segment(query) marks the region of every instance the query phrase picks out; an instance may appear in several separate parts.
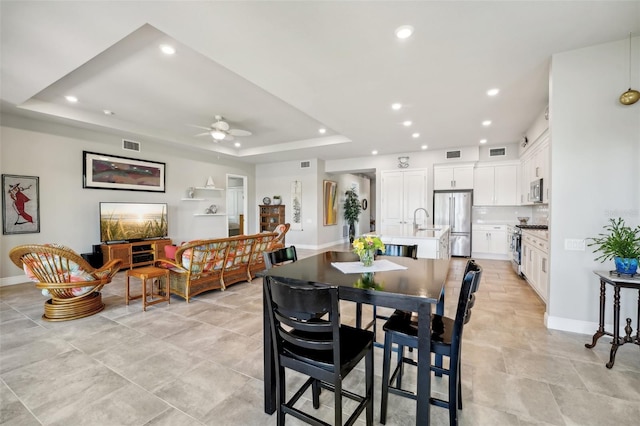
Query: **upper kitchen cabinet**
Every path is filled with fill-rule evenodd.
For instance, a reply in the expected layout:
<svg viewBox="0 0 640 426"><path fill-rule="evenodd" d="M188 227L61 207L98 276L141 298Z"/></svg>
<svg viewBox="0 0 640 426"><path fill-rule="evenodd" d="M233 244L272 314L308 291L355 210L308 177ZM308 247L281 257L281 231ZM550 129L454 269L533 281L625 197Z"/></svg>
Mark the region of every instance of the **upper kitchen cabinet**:
<svg viewBox="0 0 640 426"><path fill-rule="evenodd" d="M542 203L547 204L549 201L549 196L551 183L550 174L550 150L548 133L546 131L534 144L531 148L524 153L521 158L522 170L521 197L521 204L533 204L531 190L531 182L542 179Z"/></svg>
<svg viewBox="0 0 640 426"><path fill-rule="evenodd" d="M434 190L441 190L474 189L474 168L473 164L467 164L465 165L458 165L454 166L450 165L442 166L434 166Z"/></svg>
<svg viewBox="0 0 640 426"><path fill-rule="evenodd" d="M518 197L518 162L505 162L503 163L490 163L478 164L474 170L474 205L481 206L512 206L520 204Z"/></svg>
<svg viewBox="0 0 640 426"><path fill-rule="evenodd" d="M414 212L419 208L427 208L427 175L424 169L400 171L381 171L382 180L381 187L381 222L380 233L387 235L410 235L413 230L413 220ZM418 218L422 224L426 224L425 214L421 211Z"/></svg>

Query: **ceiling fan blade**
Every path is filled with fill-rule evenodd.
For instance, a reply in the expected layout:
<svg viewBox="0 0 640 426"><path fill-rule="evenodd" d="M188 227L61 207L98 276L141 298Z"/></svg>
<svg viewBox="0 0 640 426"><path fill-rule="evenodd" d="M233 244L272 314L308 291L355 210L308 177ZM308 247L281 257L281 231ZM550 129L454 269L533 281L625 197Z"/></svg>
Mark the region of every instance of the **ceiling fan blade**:
<svg viewBox="0 0 640 426"><path fill-rule="evenodd" d="M210 135L210 131L206 132L205 132L194 135L196 137L204 136L206 135Z"/></svg>
<svg viewBox="0 0 640 426"><path fill-rule="evenodd" d="M250 136L253 134L249 131L238 129L230 129L229 132L231 135L236 136Z"/></svg>
<svg viewBox="0 0 640 426"><path fill-rule="evenodd" d="M224 141L233 141L234 139L234 137L229 133L228 132L225 136Z"/></svg>
<svg viewBox="0 0 640 426"><path fill-rule="evenodd" d="M200 129L207 130L211 130L211 127L207 127L193 124L187 124L188 126Z"/></svg>

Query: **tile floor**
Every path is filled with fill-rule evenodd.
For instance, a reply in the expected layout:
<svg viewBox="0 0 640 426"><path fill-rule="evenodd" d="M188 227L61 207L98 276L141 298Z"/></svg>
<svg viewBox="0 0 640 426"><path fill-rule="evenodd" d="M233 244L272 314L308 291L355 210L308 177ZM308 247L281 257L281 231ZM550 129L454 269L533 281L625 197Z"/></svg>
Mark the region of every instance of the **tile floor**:
<svg viewBox="0 0 640 426"><path fill-rule="evenodd" d="M0 288L0 425L275 425L276 417L263 414L262 321L261 280L234 285L224 292L214 291L198 296L189 304L175 295L169 304L157 304L142 312L140 299L124 305L124 272L102 291L106 309L98 315L74 321L55 323L41 321L43 298L31 283ZM479 260L484 272L471 322L465 328L463 350L463 409L460 413L461 425L640 425L640 352L635 345L619 348L615 367L610 371L603 366L608 358L609 339L604 336L592 351L583 346L591 337L546 329L543 324L544 306L525 282L514 275L508 262ZM413 425L415 420L415 402L390 394L388 425ZM453 259L447 285L447 314L452 315L465 259ZM379 402L381 350L376 349L375 422L379 420ZM331 394L324 392L318 416L332 421ZM431 407L432 425L448 425L447 410ZM348 377L347 387L363 387L361 371L355 371ZM343 304L343 321L353 322L353 304ZM446 392L446 378L433 380L433 392ZM415 385L415 372L408 368L405 383ZM287 381L298 383L301 378L292 374ZM287 424L301 424L288 416ZM300 250L301 257L314 253ZM302 402L310 410L309 400Z"/></svg>

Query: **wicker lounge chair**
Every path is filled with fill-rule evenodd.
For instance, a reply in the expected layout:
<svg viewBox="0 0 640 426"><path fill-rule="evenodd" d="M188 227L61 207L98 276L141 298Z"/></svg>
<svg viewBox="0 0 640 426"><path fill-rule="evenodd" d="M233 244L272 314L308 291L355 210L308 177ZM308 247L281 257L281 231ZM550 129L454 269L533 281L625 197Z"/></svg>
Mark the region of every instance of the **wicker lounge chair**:
<svg viewBox="0 0 640 426"><path fill-rule="evenodd" d="M9 255L14 264L25 271L28 277L37 283L36 287L43 290L43 294L52 297L44 303L44 310L43 319L49 321L63 321L76 319L96 314L104 309L100 291L104 285L110 283L113 277L119 269L122 260L112 260L98 269L94 268L79 255L67 247L51 244L45 245L25 245L16 247L11 250Z"/></svg>

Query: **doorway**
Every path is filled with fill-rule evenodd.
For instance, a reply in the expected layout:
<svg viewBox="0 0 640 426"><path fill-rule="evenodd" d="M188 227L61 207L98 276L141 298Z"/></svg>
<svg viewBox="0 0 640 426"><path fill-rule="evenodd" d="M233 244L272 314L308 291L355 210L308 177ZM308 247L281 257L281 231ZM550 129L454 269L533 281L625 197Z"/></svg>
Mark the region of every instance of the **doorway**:
<svg viewBox="0 0 640 426"><path fill-rule="evenodd" d="M227 188L227 210L228 232L229 236L243 235L247 234L247 222L246 217L247 207L247 177L242 175L226 174L227 180L226 184Z"/></svg>

